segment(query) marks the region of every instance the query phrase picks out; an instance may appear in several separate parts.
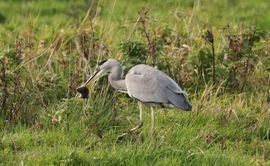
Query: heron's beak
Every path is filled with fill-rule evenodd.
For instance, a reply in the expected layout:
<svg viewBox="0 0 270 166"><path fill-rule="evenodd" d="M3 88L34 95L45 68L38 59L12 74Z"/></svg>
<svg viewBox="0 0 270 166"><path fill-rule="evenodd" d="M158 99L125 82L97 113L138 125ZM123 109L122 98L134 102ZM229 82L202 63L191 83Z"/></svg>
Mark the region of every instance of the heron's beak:
<svg viewBox="0 0 270 166"><path fill-rule="evenodd" d="M82 98L88 98L89 93L89 89L88 88L91 82L95 82L97 80L105 74L106 74L106 71L98 69L95 70L95 71L89 79L81 86L77 88L77 90L81 95Z"/></svg>
<svg viewBox="0 0 270 166"><path fill-rule="evenodd" d="M91 81L95 81L97 78L97 77L101 71L102 70L97 70L92 74L94 75L90 76L84 84L84 86L88 86L88 85Z"/></svg>
<svg viewBox="0 0 270 166"><path fill-rule="evenodd" d="M94 73L93 73L91 77L90 75L90 78L85 82L83 86L88 87L91 82L94 82L99 79L99 78L104 76L105 74L106 76L107 71L106 70L96 69Z"/></svg>

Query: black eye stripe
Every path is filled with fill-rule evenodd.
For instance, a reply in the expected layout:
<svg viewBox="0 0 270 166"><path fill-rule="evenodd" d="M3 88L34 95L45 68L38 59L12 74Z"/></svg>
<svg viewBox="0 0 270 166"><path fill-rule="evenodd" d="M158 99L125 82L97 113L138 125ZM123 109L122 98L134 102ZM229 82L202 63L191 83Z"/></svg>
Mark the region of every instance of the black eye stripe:
<svg viewBox="0 0 270 166"><path fill-rule="evenodd" d="M107 60L104 60L100 62L99 61L98 66L99 66L105 63Z"/></svg>

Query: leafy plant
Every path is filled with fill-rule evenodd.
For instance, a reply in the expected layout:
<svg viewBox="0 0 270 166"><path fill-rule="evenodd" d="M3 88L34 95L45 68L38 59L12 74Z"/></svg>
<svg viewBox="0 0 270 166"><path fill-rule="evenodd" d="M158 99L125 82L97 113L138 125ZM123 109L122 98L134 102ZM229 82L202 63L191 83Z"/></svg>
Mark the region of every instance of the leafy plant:
<svg viewBox="0 0 270 166"><path fill-rule="evenodd" d="M119 45L119 47L124 56L123 59L123 61L126 67L126 69L130 69L130 67L135 65L138 64L142 63L146 63L147 57L147 49L146 49L144 44L140 42L136 41L127 41L125 42L121 42Z"/></svg>

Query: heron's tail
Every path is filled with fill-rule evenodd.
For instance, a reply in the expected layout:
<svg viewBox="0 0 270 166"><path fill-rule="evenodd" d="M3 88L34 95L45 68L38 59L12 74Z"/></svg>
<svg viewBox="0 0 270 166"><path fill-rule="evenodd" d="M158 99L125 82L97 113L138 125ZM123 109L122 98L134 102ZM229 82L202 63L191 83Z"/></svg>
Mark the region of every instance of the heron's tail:
<svg viewBox="0 0 270 166"><path fill-rule="evenodd" d="M192 110L192 106L186 96L187 95L185 95L182 93L175 93L171 91L170 90L169 100L175 107L181 109L185 111L190 111Z"/></svg>

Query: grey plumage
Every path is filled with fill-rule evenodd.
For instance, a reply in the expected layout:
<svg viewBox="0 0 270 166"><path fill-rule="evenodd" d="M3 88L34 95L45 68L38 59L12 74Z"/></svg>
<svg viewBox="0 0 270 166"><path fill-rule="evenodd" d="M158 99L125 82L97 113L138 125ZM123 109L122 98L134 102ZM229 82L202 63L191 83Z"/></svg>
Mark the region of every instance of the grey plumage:
<svg viewBox="0 0 270 166"><path fill-rule="evenodd" d="M140 102L152 106L171 107L187 111L191 111L192 107L187 97L186 92L182 90L176 82L163 72L157 69L147 65L141 64L135 66L131 68L124 79L122 67L117 60L110 59L101 62L93 74L86 82L83 86L78 88L78 92L80 92L82 97L88 97L88 92L89 92L87 88L91 81L94 81L100 77L110 73L108 78L111 85L117 90L128 93L129 96L134 98ZM143 125L143 116L142 107L139 103L140 113L140 123L129 131L135 131ZM152 132L154 129L154 111L151 106L152 113ZM118 140L129 133L128 132L119 136Z"/></svg>
<svg viewBox="0 0 270 166"><path fill-rule="evenodd" d="M88 84L91 80L102 76L106 74L106 73L110 73L108 78L111 85L116 89L123 92L128 92L129 96L134 98L138 100L143 103L151 105L166 107L172 107L188 111L192 109L191 105L188 100L186 92L182 90L176 82L163 72L157 69L147 65L141 64L135 66L131 68L123 80L123 72L122 67L118 61L111 59L108 60L104 61L98 66L97 70L90 79L86 82L84 86L88 86Z"/></svg>
<svg viewBox="0 0 270 166"><path fill-rule="evenodd" d="M191 106L187 98L187 94L167 75L161 71L148 65L141 64L133 67L129 71L125 78L126 82L127 91L130 96L135 98L143 102L148 103L159 104L165 107L173 107L185 110L191 110Z"/></svg>

